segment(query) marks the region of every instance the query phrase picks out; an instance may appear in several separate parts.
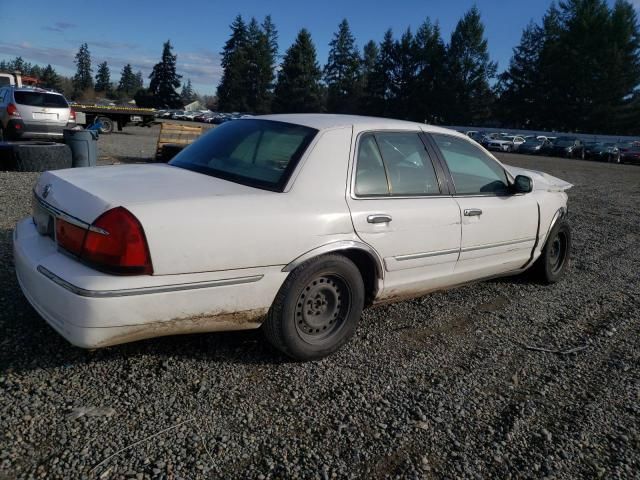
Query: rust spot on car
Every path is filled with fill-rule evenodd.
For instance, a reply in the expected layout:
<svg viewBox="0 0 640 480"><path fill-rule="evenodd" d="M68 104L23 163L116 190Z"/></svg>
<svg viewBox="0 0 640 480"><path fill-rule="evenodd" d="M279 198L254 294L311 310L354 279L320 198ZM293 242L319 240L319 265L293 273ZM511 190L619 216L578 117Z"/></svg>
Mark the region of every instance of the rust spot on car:
<svg viewBox="0 0 640 480"><path fill-rule="evenodd" d="M199 333L246 330L259 328L263 321L268 309L262 308L245 311L214 313L178 318L165 321L127 326L110 327L117 333L102 342L98 343L94 348L98 348L132 342L155 337Z"/></svg>

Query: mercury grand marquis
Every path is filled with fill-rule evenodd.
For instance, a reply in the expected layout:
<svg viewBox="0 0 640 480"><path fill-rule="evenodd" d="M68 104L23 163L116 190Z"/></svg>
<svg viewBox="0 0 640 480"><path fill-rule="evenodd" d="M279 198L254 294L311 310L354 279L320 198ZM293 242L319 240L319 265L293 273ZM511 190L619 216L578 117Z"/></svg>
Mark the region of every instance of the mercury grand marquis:
<svg viewBox="0 0 640 480"><path fill-rule="evenodd" d="M516 274L532 269L543 282L554 283L567 272L571 243L566 191L572 185L548 174L506 166L468 137L448 129L404 121L343 115L293 114L238 119L213 129L166 164L144 164L61 170L42 173L33 191L33 215L18 222L14 232L15 269L23 293L40 315L61 335L78 347L96 348L164 335L262 328L267 339L283 353L300 360L318 359L337 350L352 337L363 308L379 303L396 301L486 278Z"/></svg>

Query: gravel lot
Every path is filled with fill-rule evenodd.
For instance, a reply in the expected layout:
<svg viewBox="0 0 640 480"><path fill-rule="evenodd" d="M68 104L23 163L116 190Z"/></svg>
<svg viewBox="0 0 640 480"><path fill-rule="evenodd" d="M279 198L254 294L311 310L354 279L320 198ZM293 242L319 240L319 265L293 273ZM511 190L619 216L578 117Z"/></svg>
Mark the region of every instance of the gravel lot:
<svg viewBox="0 0 640 480"><path fill-rule="evenodd" d="M14 222L30 213L30 192L37 174L0 173L0 478L133 478L137 479L250 478L638 478L640 467L640 224L640 167L504 154L506 163L543 170L576 184L569 193L574 239L572 272L558 286L541 286L526 278L510 278L481 283L365 312L353 341L339 353L320 362L301 364L288 361L268 347L259 332L209 334L157 339L90 352L71 347L38 316L23 297L14 277L11 247ZM99 139L100 163L140 161L154 153L157 128L134 128ZM586 349L563 355L526 349L525 345L561 351L585 345Z"/></svg>

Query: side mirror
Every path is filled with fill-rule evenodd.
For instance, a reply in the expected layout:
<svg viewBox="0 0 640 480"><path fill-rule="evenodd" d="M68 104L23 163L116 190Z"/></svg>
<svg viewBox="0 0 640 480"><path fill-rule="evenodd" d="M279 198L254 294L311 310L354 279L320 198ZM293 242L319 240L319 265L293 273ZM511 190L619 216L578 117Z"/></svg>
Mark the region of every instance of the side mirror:
<svg viewBox="0 0 640 480"><path fill-rule="evenodd" d="M513 192L516 193L530 193L533 189L533 180L529 177L522 175L517 175L512 186Z"/></svg>

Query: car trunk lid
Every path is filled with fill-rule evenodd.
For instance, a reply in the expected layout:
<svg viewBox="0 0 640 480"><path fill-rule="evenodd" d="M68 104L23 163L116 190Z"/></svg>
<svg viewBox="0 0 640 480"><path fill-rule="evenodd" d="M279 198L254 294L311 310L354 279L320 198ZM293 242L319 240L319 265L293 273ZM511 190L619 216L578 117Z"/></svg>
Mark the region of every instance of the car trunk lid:
<svg viewBox="0 0 640 480"><path fill-rule="evenodd" d="M107 210L121 206L126 208L141 204L167 202L204 197L256 194L267 193L261 190L164 164L139 164L131 165L80 168L45 172L40 177L34 191L35 195L53 209L89 224Z"/></svg>

